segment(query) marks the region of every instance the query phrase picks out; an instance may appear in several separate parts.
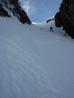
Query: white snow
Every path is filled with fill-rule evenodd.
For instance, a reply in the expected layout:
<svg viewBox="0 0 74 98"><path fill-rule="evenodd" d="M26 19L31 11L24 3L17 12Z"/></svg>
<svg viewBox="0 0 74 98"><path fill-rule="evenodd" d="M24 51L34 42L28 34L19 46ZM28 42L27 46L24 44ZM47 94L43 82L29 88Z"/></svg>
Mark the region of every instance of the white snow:
<svg viewBox="0 0 74 98"><path fill-rule="evenodd" d="M74 39L73 41L70 37L64 36L64 34L62 31L62 30L56 28L54 24L54 22L44 23L38 24L34 24L30 26L26 24L26 25L21 24L17 19L9 18L0 18L0 98L74 98ZM52 26L54 31L55 32L50 32L50 31L49 27Z"/></svg>

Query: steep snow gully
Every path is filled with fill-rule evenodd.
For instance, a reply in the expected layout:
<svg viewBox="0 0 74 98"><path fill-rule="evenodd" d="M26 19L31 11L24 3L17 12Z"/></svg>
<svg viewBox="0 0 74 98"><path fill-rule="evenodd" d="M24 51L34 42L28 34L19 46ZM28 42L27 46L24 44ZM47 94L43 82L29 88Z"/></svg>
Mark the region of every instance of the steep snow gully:
<svg viewBox="0 0 74 98"><path fill-rule="evenodd" d="M37 24L33 24L30 26L26 24L27 25L24 25L21 23L15 18L0 18L0 98L74 98L74 41L70 38L66 36L64 36L64 32L61 31L63 30L58 29L54 26L54 22L52 21L47 24L48 23ZM53 32L50 32L50 31L49 27L52 26L53 28Z"/></svg>

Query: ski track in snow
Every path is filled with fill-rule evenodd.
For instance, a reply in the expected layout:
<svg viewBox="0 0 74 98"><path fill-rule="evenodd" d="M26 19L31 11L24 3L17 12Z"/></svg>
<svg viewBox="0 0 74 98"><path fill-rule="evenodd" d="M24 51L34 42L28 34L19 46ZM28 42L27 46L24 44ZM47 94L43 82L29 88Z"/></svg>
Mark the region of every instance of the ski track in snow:
<svg viewBox="0 0 74 98"><path fill-rule="evenodd" d="M26 25L23 25L15 19L14 20L9 18L0 18L0 98L74 98L74 51L74 40L73 40L69 37L65 37L63 32L55 27L53 22L52 22L48 24L34 24L30 26ZM52 26L53 26L54 32L50 32L49 27Z"/></svg>

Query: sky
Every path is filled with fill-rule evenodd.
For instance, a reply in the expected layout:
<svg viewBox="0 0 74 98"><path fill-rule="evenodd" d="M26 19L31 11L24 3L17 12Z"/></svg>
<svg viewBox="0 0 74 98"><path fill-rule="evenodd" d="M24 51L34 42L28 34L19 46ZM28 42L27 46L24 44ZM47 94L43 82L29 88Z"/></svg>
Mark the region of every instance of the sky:
<svg viewBox="0 0 74 98"><path fill-rule="evenodd" d="M21 3L24 9L24 11L25 9L32 22L42 22L50 18L51 17L53 17L58 10L60 5L62 1L63 0L20 0Z"/></svg>

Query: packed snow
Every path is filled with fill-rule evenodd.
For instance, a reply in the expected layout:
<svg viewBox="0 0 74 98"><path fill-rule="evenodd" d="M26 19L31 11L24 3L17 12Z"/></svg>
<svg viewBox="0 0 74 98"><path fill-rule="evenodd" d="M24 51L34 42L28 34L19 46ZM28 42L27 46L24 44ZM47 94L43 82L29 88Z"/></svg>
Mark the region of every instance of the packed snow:
<svg viewBox="0 0 74 98"><path fill-rule="evenodd" d="M55 26L53 21L52 21L48 23L43 23L37 24L35 23L31 25L24 25L21 23L15 18L0 18L0 98L74 98L74 40L67 36L64 36L64 32L60 29L57 29ZM50 31L50 27L52 26L53 27L53 31Z"/></svg>

